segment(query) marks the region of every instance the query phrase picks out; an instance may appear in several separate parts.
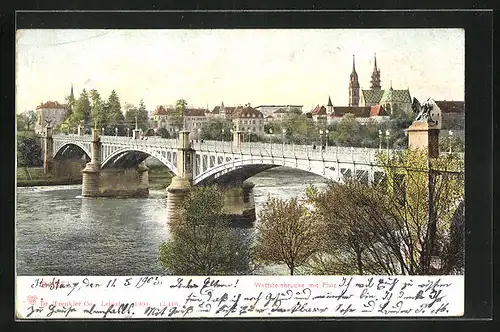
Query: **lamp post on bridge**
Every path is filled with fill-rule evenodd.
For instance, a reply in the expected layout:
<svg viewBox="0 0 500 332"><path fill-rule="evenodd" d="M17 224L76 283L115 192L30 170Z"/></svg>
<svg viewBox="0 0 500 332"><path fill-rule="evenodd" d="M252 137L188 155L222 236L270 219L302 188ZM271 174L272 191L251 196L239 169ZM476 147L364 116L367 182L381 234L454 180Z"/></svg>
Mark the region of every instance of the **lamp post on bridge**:
<svg viewBox="0 0 500 332"><path fill-rule="evenodd" d="M234 141L234 134L233 136L234 132L232 128L230 130L231 135L233 138ZM231 145L231 153L233 153L233 143L229 145Z"/></svg>
<svg viewBox="0 0 500 332"><path fill-rule="evenodd" d="M322 129L320 129L319 132L320 136L320 140L321 150L323 149L323 133L324 133Z"/></svg>
<svg viewBox="0 0 500 332"><path fill-rule="evenodd" d="M130 137L129 132L130 130L131 129L127 127L126 130L127 128L127 137Z"/></svg>
<svg viewBox="0 0 500 332"><path fill-rule="evenodd" d="M197 131L197 141L200 141L201 128L198 128Z"/></svg>
<svg viewBox="0 0 500 332"><path fill-rule="evenodd" d="M378 130L379 144L379 151L381 151L382 137L382 130Z"/></svg>
<svg viewBox="0 0 500 332"><path fill-rule="evenodd" d="M115 137L119 136L118 135L118 129L119 128L115 127Z"/></svg>
<svg viewBox="0 0 500 332"><path fill-rule="evenodd" d="M286 130L284 127L282 130L282 155L284 154L284 150L285 138Z"/></svg>
<svg viewBox="0 0 500 332"><path fill-rule="evenodd" d="M329 132L329 131L327 128L325 131L326 135L326 139L325 152L327 152L328 148Z"/></svg>
<svg viewBox="0 0 500 332"><path fill-rule="evenodd" d="M385 131L386 141L386 148L388 160L389 160L389 145L390 131L388 129Z"/></svg>
<svg viewBox="0 0 500 332"><path fill-rule="evenodd" d="M223 127L221 130L221 142L223 151L224 153L224 133L225 131Z"/></svg>
<svg viewBox="0 0 500 332"><path fill-rule="evenodd" d="M449 152L451 155L452 151L452 143L453 131L451 130L448 131L449 137Z"/></svg>
<svg viewBox="0 0 500 332"><path fill-rule="evenodd" d="M105 128L103 126L101 129L101 135L104 136L104 132Z"/></svg>
<svg viewBox="0 0 500 332"><path fill-rule="evenodd" d="M269 131L270 137L269 135L270 143L270 152L272 156L272 138L273 130L271 129L269 129Z"/></svg>

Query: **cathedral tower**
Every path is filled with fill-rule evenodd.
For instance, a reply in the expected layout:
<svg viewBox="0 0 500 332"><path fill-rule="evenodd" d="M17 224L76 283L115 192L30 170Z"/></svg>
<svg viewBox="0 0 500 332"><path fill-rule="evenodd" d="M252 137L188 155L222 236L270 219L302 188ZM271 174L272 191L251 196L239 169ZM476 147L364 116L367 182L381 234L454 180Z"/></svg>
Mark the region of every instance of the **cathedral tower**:
<svg viewBox="0 0 500 332"><path fill-rule="evenodd" d="M359 96L360 88L358 80L358 76L355 69L355 59L353 54L353 67L352 72L350 76L349 87L349 106L359 106Z"/></svg>
<svg viewBox="0 0 500 332"><path fill-rule="evenodd" d="M376 55L375 53L374 58L374 68L371 77L371 84L370 89L375 90L380 90L381 88L380 74L380 70L377 68Z"/></svg>

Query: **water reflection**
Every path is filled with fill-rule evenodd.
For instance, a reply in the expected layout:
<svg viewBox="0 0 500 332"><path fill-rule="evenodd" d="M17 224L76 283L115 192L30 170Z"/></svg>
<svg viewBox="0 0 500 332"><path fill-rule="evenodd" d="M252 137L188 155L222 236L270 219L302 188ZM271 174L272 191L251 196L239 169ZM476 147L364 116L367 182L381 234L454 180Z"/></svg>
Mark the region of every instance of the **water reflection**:
<svg viewBox="0 0 500 332"><path fill-rule="evenodd" d="M18 275L139 275L164 274L164 270L157 262L159 245L169 237L169 230L166 221L166 194L164 190L150 190L150 198L130 198L126 199L108 198L81 198L81 186L28 187L17 189L16 236L16 268ZM257 211L261 208L268 196L287 198L302 195L306 187L312 183L322 186L325 181L320 177L306 173L277 168L262 173L250 179L255 184L254 193ZM236 228L243 234L250 236L256 231L252 228ZM274 267L270 267L262 274L274 274Z"/></svg>

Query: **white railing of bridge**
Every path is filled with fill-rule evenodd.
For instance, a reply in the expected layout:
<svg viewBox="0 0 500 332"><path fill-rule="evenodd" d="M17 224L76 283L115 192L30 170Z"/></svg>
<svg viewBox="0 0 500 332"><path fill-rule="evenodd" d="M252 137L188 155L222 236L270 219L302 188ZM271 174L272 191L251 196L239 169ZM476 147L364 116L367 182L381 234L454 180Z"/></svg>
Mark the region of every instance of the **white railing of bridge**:
<svg viewBox="0 0 500 332"><path fill-rule="evenodd" d="M293 158L314 160L335 161L362 163L377 163L377 154L382 153L387 153L392 156L397 150L391 149L363 148L329 146L323 149L318 145L314 150L313 146L275 143L257 142L251 142L241 143L240 146L234 146L232 141L202 141L197 142L192 142L192 148L201 153L224 153L257 156L263 156L277 158ZM135 139L131 137L117 136L101 136L101 142L105 144L128 146L155 147L170 148L175 149L178 145L178 139L167 139L159 137L151 136ZM68 134L66 135L54 135L54 140L75 141L87 142L91 141L91 135L84 135Z"/></svg>

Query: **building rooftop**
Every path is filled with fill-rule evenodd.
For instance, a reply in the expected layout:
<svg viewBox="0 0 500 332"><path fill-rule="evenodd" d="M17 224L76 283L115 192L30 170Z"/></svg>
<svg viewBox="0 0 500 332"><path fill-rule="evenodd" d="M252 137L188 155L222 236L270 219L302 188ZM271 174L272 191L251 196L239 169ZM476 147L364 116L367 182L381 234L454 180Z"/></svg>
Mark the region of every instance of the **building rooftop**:
<svg viewBox="0 0 500 332"><path fill-rule="evenodd" d="M463 101L435 101L436 104L440 109L442 113L465 113L465 102Z"/></svg>
<svg viewBox="0 0 500 332"><path fill-rule="evenodd" d="M41 104L36 107L37 111L39 109L67 109L67 105L63 104L58 103L60 102L54 101L48 101L44 103L39 103Z"/></svg>

